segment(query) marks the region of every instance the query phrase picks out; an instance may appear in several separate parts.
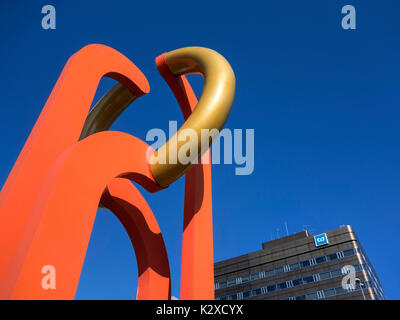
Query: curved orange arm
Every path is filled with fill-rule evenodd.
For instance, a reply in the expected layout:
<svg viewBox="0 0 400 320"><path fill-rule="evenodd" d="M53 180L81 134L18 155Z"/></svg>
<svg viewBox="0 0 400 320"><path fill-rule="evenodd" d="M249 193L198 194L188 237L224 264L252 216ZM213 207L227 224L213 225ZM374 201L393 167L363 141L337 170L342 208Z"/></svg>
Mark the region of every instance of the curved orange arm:
<svg viewBox="0 0 400 320"><path fill-rule="evenodd" d="M169 300L171 296L171 285L169 264L168 257L163 238L156 220L146 201L134 185L128 179L114 178L108 185L101 198L102 204L116 215L127 231L133 245L137 259L139 277L138 282L137 300Z"/></svg>
<svg viewBox="0 0 400 320"><path fill-rule="evenodd" d="M100 80L103 76L110 77L122 83L137 97L149 92L149 86L145 77L137 67L124 56L115 50L104 45L94 44L85 47L73 55L67 62L53 90L11 172L0 194L0 236L0 286L5 280L5 271L16 252L18 241L22 236L35 200L46 175L51 166L62 153L74 143L78 141L93 98Z"/></svg>
<svg viewBox="0 0 400 320"><path fill-rule="evenodd" d="M122 177L135 181L148 190L158 187L151 175L145 156L149 146L139 139L124 133L109 131L94 134L68 148L55 162L45 179L16 250L5 273L5 279L0 286L1 298L12 299L74 299L85 255L99 202L108 183L115 177ZM57 273L57 285L55 290L44 290L41 285L41 280L43 276L40 271L44 265L53 265ZM164 271L155 267L154 271L165 277L164 288L168 287L168 274ZM155 233L159 231L154 224L149 224Z"/></svg>

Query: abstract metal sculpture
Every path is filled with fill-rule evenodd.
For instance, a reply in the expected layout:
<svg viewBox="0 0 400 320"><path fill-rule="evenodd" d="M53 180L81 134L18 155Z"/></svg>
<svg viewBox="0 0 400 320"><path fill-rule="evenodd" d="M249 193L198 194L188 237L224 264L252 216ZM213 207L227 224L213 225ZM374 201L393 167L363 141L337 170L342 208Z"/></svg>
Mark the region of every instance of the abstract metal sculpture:
<svg viewBox="0 0 400 320"><path fill-rule="evenodd" d="M160 191L186 173L183 240L182 251L181 299L213 299L213 251L210 161L198 164L169 163L161 164L150 160L160 152L179 152L181 144L176 135L157 151L152 150L149 157L149 146L138 138L121 132L106 131L127 106L137 98L149 92L149 84L139 69L123 55L107 46L94 44L84 47L69 59L12 170L0 194L0 299L74 299L98 204L111 210L119 219L130 236L137 258L139 278L137 299L171 299L171 286L169 264L164 242L156 220L145 200L130 180L137 183L150 192ZM181 129L192 128L198 132L202 129L222 129L232 106L235 88L235 78L229 63L216 52L206 48L190 47L163 54L156 59L157 67L175 95L186 121ZM119 82L89 111L98 84L103 75ZM44 265L53 265L57 271L57 288L45 291L41 285L42 275L41 270ZM201 73L205 79L204 90L198 102L184 74L190 73ZM205 149L197 140L198 155L209 159L209 143Z"/></svg>

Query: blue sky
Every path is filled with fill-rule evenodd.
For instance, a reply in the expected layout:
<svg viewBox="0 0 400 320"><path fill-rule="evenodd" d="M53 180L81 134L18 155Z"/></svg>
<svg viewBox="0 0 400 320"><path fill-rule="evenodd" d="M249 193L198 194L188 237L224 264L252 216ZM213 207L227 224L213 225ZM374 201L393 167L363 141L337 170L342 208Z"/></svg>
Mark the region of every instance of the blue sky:
<svg viewBox="0 0 400 320"><path fill-rule="evenodd" d="M226 128L255 128L255 170L251 176L235 176L234 165L214 165L213 171L214 256L217 261L260 249L262 242L270 239L270 232L279 228L282 237L286 220L290 233L299 232L308 224L315 234L347 224L353 226L378 274L388 299L400 299L399 255L400 167L399 130L400 82L399 2L395 0L369 1L350 0L346 1L170 1L166 2L136 1L19 1L3 0L0 5L0 75L1 108L0 127L0 184L3 185L23 145L69 56L87 44L100 43L113 47L131 59L149 79L151 93L137 101L117 120L111 129L127 132L144 140L150 128L167 129L169 120L183 121L176 101L155 67L154 58L163 52L186 46L204 46L216 50L226 57L235 71L237 82L236 98ZM128 236L116 218L106 210L100 210L97 215L76 298L131 299L136 297L137 277L136 260ZM182 178L165 190L156 194L143 193L156 216L166 242L172 273L172 294L179 297L180 264L184 183ZM357 13L357 30L341 29L341 8L348 3L354 5ZM42 30L41 25L41 7L50 3L56 7L56 30ZM115 83L105 78L100 84L96 97L100 96ZM201 93L201 80L193 76L194 88Z"/></svg>

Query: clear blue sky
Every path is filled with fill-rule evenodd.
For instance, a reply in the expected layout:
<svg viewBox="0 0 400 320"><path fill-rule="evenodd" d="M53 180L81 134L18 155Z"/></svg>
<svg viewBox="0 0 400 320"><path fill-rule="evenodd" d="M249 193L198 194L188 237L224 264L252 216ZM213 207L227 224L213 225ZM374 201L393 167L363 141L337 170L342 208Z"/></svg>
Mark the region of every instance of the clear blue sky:
<svg viewBox="0 0 400 320"><path fill-rule="evenodd" d="M400 299L399 255L400 189L400 151L399 147L400 81L399 0L351 1L178 1L22 1L2 0L0 6L0 75L1 110L0 123L0 184L3 185L25 141L69 56L87 44L102 43L115 48L132 60L147 75L151 88L150 94L138 100L117 120L111 129L127 132L143 139L150 128L168 128L168 120L183 122L177 103L155 67L154 58L163 52L186 46L205 46L218 51L230 61L237 77L237 94L227 128L255 128L255 172L249 176L234 176L234 165L215 165L213 169L214 254L217 261L260 249L262 242L270 239L270 232L279 228L282 236L286 219L290 233L301 231L307 223L315 234L347 224L353 226L378 273L387 298ZM112 214L102 209L97 215L77 294L78 299L93 298L132 299L136 296L137 268L133 250L124 229ZM143 192L157 218L167 246L172 272L172 294L179 297L179 284L184 184L182 179L165 190L154 195ZM357 29L344 31L341 27L341 7L347 4L355 5L357 12ZM41 7L52 3L56 8L57 30L41 29ZM97 98L115 83L105 78L100 84ZM194 78L196 91L201 91L201 80Z"/></svg>

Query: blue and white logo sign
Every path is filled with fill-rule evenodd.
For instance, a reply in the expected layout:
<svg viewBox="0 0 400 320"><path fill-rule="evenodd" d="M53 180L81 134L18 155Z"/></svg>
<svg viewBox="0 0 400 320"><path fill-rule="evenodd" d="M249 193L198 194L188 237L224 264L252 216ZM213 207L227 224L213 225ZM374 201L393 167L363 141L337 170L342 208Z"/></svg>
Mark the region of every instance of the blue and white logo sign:
<svg viewBox="0 0 400 320"><path fill-rule="evenodd" d="M315 245L318 247L319 246L328 244L328 239L326 233L325 233L318 235L314 236Z"/></svg>

